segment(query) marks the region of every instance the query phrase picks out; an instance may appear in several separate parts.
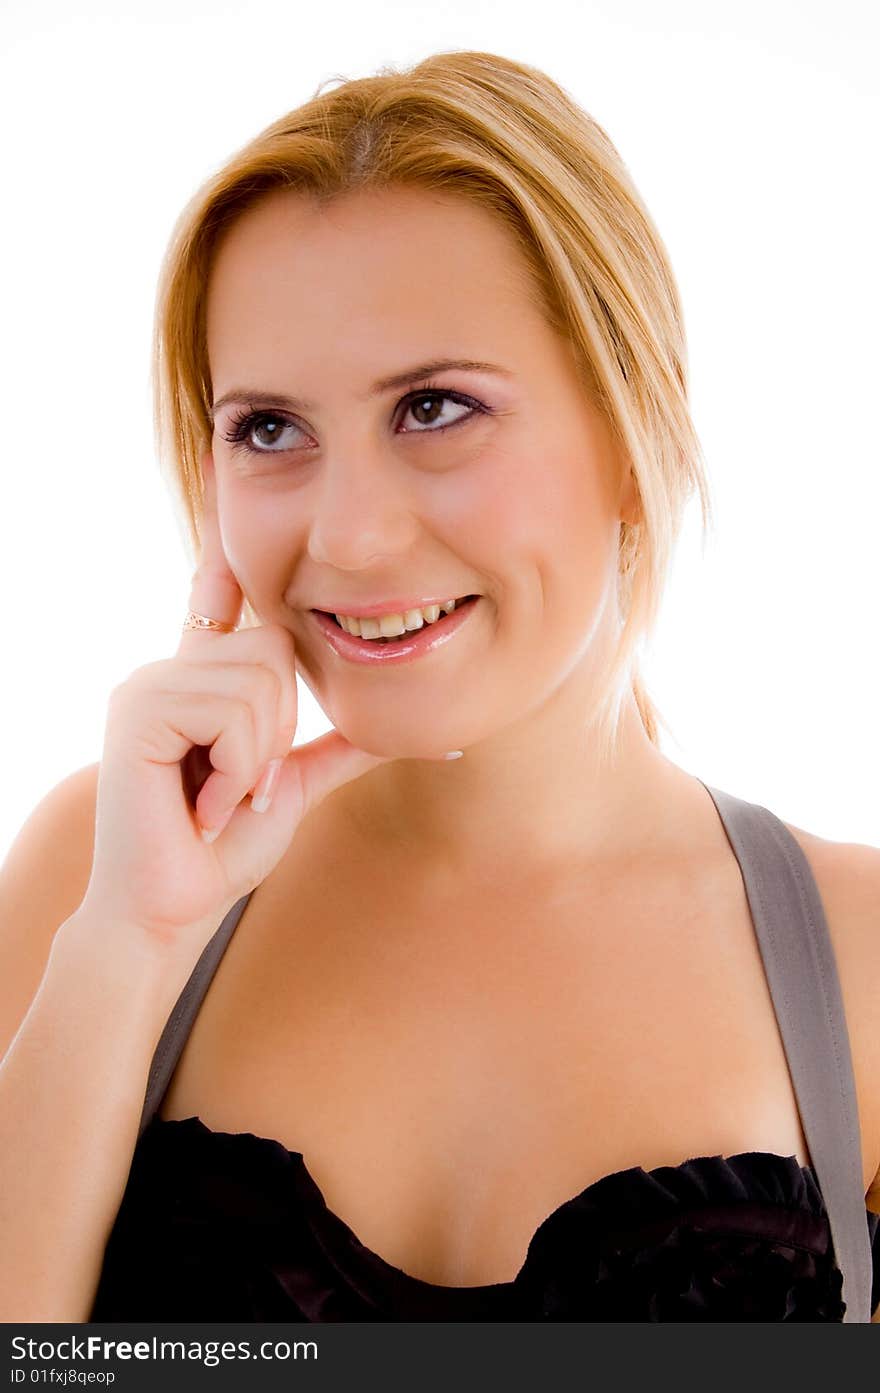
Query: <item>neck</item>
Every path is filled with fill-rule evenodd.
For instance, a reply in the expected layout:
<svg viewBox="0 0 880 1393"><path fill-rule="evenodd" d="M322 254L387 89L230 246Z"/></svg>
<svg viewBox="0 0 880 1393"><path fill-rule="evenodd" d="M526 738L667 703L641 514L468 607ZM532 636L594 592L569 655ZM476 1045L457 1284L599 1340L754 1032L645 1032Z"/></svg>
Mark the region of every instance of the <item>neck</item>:
<svg viewBox="0 0 880 1393"><path fill-rule="evenodd" d="M658 750L645 731L634 697L630 693L622 708L615 755L601 765L584 721L585 689L574 674L546 702L511 725L467 746L461 759L448 762L402 759L383 764L341 790L347 813L373 856L418 867L420 882L434 885L465 879L483 881L487 873L518 878L556 869L628 859L641 851L659 850L663 838L669 843L685 786L696 783Z"/></svg>

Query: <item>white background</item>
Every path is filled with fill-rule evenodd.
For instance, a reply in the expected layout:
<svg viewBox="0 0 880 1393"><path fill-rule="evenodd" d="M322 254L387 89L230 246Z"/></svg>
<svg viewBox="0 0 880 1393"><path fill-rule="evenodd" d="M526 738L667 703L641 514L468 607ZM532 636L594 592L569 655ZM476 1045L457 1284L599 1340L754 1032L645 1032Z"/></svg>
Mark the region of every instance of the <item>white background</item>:
<svg viewBox="0 0 880 1393"><path fill-rule="evenodd" d="M878 681L878 469L877 8L873 3L768 0L494 4L472 0L312 6L254 0L139 0L127 3L5 1L0 14L0 117L3 139L2 495L0 549L7 618L3 663L3 797L0 803L0 856L41 796L72 770L100 758L108 692L136 667L174 652L190 586L181 533L154 456L148 374L155 278L173 222L195 188L237 148L331 77L359 77L446 48L490 50L543 68L603 125L625 159L669 250L684 301L695 421L707 456L717 527L703 555L693 502L647 670L654 696L677 732L668 754L710 784L769 807L786 820L826 838L880 845L880 685ZM327 729L327 721L302 683L300 744Z"/></svg>

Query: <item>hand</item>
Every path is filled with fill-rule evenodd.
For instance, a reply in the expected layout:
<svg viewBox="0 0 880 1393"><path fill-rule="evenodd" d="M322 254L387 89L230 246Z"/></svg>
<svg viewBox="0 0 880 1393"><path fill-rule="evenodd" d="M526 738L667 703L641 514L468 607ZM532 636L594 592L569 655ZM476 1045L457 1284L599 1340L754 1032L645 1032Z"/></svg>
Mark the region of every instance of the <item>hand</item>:
<svg viewBox="0 0 880 1393"><path fill-rule="evenodd" d="M236 631L183 631L176 655L138 669L111 693L98 784L93 869L81 909L97 910L107 921L138 927L159 943L176 943L184 935L188 952L204 946L228 909L263 880L281 859L304 816L333 790L391 758L360 751L335 730L292 750L297 724L297 698L294 638L281 624ZM218 519L213 460L209 454L203 462L205 494L201 560L192 580L189 609L227 624L238 625L244 596L224 554ZM268 810L256 812L250 799L271 761L280 761ZM223 828L210 844L203 839L202 828Z"/></svg>

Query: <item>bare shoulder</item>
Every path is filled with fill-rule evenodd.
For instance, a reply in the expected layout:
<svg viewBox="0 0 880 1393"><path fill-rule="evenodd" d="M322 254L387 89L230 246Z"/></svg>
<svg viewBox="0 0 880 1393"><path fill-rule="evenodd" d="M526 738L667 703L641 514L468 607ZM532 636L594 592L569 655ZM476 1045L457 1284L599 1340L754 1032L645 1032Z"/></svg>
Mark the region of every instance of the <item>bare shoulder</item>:
<svg viewBox="0 0 880 1393"><path fill-rule="evenodd" d="M839 842L823 838L785 821L785 826L799 844L807 859L816 880L826 911L835 904L846 910L846 923L864 935L866 949L880 938L880 902L877 895L880 890L880 848L868 844Z"/></svg>
<svg viewBox="0 0 880 1393"><path fill-rule="evenodd" d="M868 844L839 842L824 839L786 822L785 826L799 844L813 873L826 915L844 996L855 1069L861 1098L863 1143L867 1157L876 1158L876 1175L865 1197L871 1210L880 1213L880 848Z"/></svg>
<svg viewBox="0 0 880 1393"><path fill-rule="evenodd" d="M842 955L856 954L864 971L880 971L880 848L868 844L837 842L817 836L786 822L785 826L799 844L807 860L819 890L835 947Z"/></svg>
<svg viewBox="0 0 880 1393"><path fill-rule="evenodd" d="M82 884L83 894L88 882L94 850L95 816L100 761L73 771L51 788L26 816L0 867L4 889L35 868L34 862L51 850L51 876L30 884L31 893L38 897L50 893L62 883Z"/></svg>
<svg viewBox="0 0 880 1393"><path fill-rule="evenodd" d="M0 1059L4 1054L35 992L45 970L55 933L83 901L90 877L94 851L95 815L100 762L75 770L50 789L26 817L0 865L0 957L4 969L0 975Z"/></svg>

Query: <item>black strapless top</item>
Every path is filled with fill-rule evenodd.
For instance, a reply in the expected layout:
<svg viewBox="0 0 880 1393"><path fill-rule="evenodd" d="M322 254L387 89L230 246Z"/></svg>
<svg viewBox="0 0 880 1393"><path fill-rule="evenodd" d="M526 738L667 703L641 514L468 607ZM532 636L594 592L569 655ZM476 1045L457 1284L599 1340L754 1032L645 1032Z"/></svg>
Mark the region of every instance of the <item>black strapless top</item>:
<svg viewBox="0 0 880 1393"><path fill-rule="evenodd" d="M155 1115L138 1142L123 1200L112 1232L90 1320L330 1321L842 1321L844 1307L825 1208L813 1169L791 1158L760 1151L692 1158L678 1167L632 1168L605 1176L562 1204L537 1227L518 1275L508 1283L449 1288L421 1281L374 1254L327 1206L301 1155L268 1138L211 1131L200 1119L164 1120ZM880 1216L867 1213L873 1259L872 1312L880 1299Z"/></svg>

